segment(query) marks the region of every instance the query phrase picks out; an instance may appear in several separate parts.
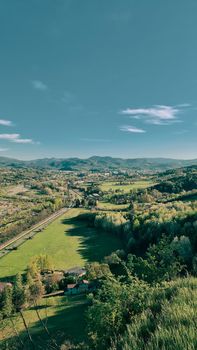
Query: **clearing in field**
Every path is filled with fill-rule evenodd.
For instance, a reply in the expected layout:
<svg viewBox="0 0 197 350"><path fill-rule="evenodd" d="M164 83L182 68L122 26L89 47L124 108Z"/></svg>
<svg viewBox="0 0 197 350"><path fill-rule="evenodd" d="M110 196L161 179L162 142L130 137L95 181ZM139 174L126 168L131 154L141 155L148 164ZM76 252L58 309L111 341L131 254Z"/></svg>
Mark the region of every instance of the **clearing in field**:
<svg viewBox="0 0 197 350"><path fill-rule="evenodd" d="M100 185L100 189L104 192L107 192L111 190L114 191L121 191L125 193L129 193L132 190L143 188L146 188L151 186L155 184L154 183L150 181L135 181L137 182L132 182L128 184L121 184L118 182L104 182Z"/></svg>
<svg viewBox="0 0 197 350"><path fill-rule="evenodd" d="M28 240L15 251L13 251L0 259L0 278L9 278L19 272L23 272L31 259L35 256L41 254L48 254L53 260L56 269L67 269L76 266L84 266L87 261L101 261L105 256L110 254L113 251L121 248L121 241L116 237L110 234L93 228L87 227L87 224L83 221L76 220L78 215L84 211L81 209L72 209L56 220L41 232L36 235L30 240Z"/></svg>

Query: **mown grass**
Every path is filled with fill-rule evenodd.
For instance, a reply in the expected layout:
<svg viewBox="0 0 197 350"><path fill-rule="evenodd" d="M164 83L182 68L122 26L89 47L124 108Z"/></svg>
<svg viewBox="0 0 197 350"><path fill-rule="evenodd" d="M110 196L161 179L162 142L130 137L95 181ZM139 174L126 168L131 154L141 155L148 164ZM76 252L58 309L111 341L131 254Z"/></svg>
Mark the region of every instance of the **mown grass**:
<svg viewBox="0 0 197 350"><path fill-rule="evenodd" d="M120 210L121 211L127 209L129 206L129 204L114 204L107 202L103 202L99 201L97 205L97 207L101 210L112 210L116 211Z"/></svg>
<svg viewBox="0 0 197 350"><path fill-rule="evenodd" d="M128 193L132 190L137 189L150 187L150 186L154 185L154 183L149 181L137 181L130 184L124 185L116 184L119 182L104 182L99 186L100 188L103 192L107 192L111 190L116 191L116 190L121 191L125 192L123 193Z"/></svg>
<svg viewBox="0 0 197 350"><path fill-rule="evenodd" d="M49 255L53 261L56 269L67 269L76 266L84 266L87 261L98 261L102 260L104 256L108 255L113 251L119 248L121 244L118 238L105 232L101 232L93 228L87 227L87 224L83 221L76 220L77 216L85 210L80 209L71 209L71 210L53 222L41 232L36 235L30 240L28 240L15 251L13 251L0 259L0 278L8 278L14 275L18 272L23 272L31 259L35 256L43 253Z"/></svg>
<svg viewBox="0 0 197 350"><path fill-rule="evenodd" d="M46 323L48 329L52 337L59 343L63 342L65 339L75 343L83 341L85 338L85 329L86 325L85 320L84 313L87 308L87 302L86 297L82 295L83 296L65 296L42 299L39 305L39 313L44 323ZM48 337L38 319L35 309L34 308L24 311L24 316L30 330L31 335L38 348L45 348ZM12 324L9 320L3 320L0 325L0 348L10 349L15 335ZM17 330L20 334L21 338L25 340L25 349L30 349L31 346L28 342L27 337L22 320L20 316L15 316L13 321Z"/></svg>

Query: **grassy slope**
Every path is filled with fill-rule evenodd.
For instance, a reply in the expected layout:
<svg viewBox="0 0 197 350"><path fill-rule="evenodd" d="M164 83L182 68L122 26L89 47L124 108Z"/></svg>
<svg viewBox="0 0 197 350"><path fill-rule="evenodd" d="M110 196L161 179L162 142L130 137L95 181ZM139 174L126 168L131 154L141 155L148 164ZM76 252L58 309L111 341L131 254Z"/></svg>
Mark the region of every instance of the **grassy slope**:
<svg viewBox="0 0 197 350"><path fill-rule="evenodd" d="M142 188L146 188L153 185L154 184L148 181L136 181L136 182L131 184L125 185L116 185L117 182L105 182L100 185L100 189L103 191L109 191L111 189L115 191L116 190L120 190L125 192L126 193L127 193L134 189Z"/></svg>
<svg viewBox="0 0 197 350"><path fill-rule="evenodd" d="M137 317L135 321L129 326L125 336L123 350L159 350L157 349L166 350L193 350L197 349L197 339L196 335L197 323L197 278L189 277L190 278L180 279L171 282L171 285L177 289L177 293L171 301L165 301L162 305L161 313L157 315L157 317L152 318L151 315L150 310Z"/></svg>
<svg viewBox="0 0 197 350"><path fill-rule="evenodd" d="M77 215L83 211L80 209L72 209L62 217L57 219L52 223L43 231L34 236L32 240L28 240L15 251L13 251L1 259L0 260L0 278L5 278L14 275L18 272L22 272L28 264L31 258L42 253L46 253L51 256L55 264L55 268L64 269L70 268L76 266L83 266L86 261L98 261L120 247L120 242L116 237L106 233L97 231L93 228L88 228L84 222L80 222L76 220Z"/></svg>
<svg viewBox="0 0 197 350"><path fill-rule="evenodd" d="M87 301L85 296L71 296L69 297L64 296L60 297L57 297L42 299L40 303L39 313L44 322L47 320L47 326L51 334L59 342L63 341L65 338L77 342L84 340L85 328L86 327L84 313L87 307ZM44 345L47 337L39 321L34 308L24 311L24 316L26 321L29 326L31 334L35 343L40 346ZM7 339L13 337L14 333L9 321L5 321L0 324L0 346L2 346L7 342L8 349L10 345L8 340L3 341L2 338ZM14 320L15 325L22 337L25 337L26 341L26 345L25 349L31 348L24 331L24 326L20 317L18 315ZM76 323L77 325L77 333L76 330Z"/></svg>

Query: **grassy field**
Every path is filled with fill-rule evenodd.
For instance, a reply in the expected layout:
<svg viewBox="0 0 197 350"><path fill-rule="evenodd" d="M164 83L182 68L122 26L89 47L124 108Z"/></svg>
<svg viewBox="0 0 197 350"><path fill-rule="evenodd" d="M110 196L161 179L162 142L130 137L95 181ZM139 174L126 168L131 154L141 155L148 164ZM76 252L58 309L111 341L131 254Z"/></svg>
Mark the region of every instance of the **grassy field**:
<svg viewBox="0 0 197 350"><path fill-rule="evenodd" d="M124 185L119 184L116 182L105 182L100 185L100 189L105 192L107 192L110 190L117 191L115 190L122 191L125 193L127 193L131 191L132 190L140 188L145 188L149 187L153 185L153 183L149 181L137 181L126 185L122 184Z"/></svg>
<svg viewBox="0 0 197 350"><path fill-rule="evenodd" d="M102 210L116 210L114 211L118 210L122 211L128 208L129 206L129 204L114 204L106 202L100 202L102 201L98 202L97 207Z"/></svg>
<svg viewBox="0 0 197 350"><path fill-rule="evenodd" d="M65 297L67 296L48 298L42 299L39 306L39 313L43 321L47 322L47 326L52 336L59 342L64 341L65 337L71 341L79 342L84 340L85 328L86 324L85 323L84 313L87 307L87 302L86 297L82 295L83 296L73 296ZM26 321L29 326L30 332L36 345L42 346L47 339L46 335L34 309L34 308L24 311L24 316ZM3 339L10 339L14 334L11 323L8 320L0 323L0 341L3 345ZM14 317L14 322L17 329L21 336L27 338L24 330L24 326L20 316ZM30 344L27 343L25 349L31 348ZM7 347L9 349L9 340L8 342ZM77 333L76 330L76 324L77 326Z"/></svg>
<svg viewBox="0 0 197 350"><path fill-rule="evenodd" d="M23 272L33 256L43 253L48 254L53 260L56 269L67 269L76 266L83 266L88 261L100 261L104 256L108 255L113 251L121 247L119 239L114 236L104 232L100 232L96 229L87 227L86 223L75 219L84 210L80 209L71 209L71 210L56 220L41 232L36 235L30 240L28 240L15 251L10 252L9 254L0 259L0 278L5 278L13 276L18 272Z"/></svg>

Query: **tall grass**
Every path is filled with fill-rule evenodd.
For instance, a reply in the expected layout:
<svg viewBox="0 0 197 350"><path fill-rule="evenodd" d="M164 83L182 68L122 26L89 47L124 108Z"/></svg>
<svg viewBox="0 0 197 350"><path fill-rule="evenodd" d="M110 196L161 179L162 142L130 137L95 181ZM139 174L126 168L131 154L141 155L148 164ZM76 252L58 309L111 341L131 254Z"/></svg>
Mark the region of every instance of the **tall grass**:
<svg viewBox="0 0 197 350"><path fill-rule="evenodd" d="M197 278L191 277L180 279L169 283L169 290L174 291L170 297L160 298L159 303L155 300L152 305L144 312L140 315L136 317L132 324L128 326L124 336L119 340L117 348L124 350L197 350Z"/></svg>

